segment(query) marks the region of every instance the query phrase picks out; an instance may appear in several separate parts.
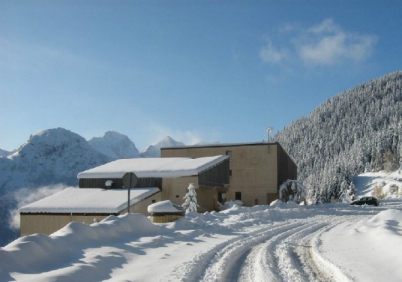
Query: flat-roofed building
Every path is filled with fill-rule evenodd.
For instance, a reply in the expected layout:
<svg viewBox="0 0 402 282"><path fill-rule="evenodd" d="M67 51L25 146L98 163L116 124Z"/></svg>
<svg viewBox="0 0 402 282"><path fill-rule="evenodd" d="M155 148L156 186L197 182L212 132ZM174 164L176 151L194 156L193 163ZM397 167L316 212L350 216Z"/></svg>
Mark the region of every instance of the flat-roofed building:
<svg viewBox="0 0 402 282"><path fill-rule="evenodd" d="M297 165L286 152L279 143L262 143L222 144L161 148L161 158L180 157L186 157L197 158L218 155L226 155L230 157L229 166L229 173L230 177L229 184L224 187L218 189L216 196L220 202L227 200L241 200L247 206L251 206L257 204L268 204L279 197L279 186L288 179L297 180Z"/></svg>
<svg viewBox="0 0 402 282"><path fill-rule="evenodd" d="M79 188L68 188L48 197L23 207L19 210L21 222L21 236L37 233L50 234L72 221L76 221L90 224L101 220L110 215L119 215L127 213L130 204L130 212L148 215L147 207L153 203L169 199L173 204L180 205L184 202L183 198L187 192L187 188L191 182L197 187L197 199L200 206L199 212L216 210L216 199L214 200L217 190L229 184L229 156L223 155L197 158L146 158L124 159L114 161L85 171L78 174ZM128 189L124 187L124 178L127 173L133 175L137 180L128 193ZM127 199L130 194L130 203Z"/></svg>
<svg viewBox="0 0 402 282"><path fill-rule="evenodd" d="M23 236L37 233L50 234L58 230L73 221L89 224L98 222L111 215L118 215L127 213L128 192L127 189L102 189L98 188L90 189L83 189L70 187L50 196L20 208L20 235ZM151 201L161 190L156 187L130 189L130 198L131 212L142 212L146 210Z"/></svg>

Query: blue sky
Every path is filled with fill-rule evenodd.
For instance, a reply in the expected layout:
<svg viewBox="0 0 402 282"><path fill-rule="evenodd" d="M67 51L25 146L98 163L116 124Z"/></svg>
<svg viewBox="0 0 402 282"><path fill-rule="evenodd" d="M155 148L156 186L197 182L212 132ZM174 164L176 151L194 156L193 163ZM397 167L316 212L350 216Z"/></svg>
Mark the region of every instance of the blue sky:
<svg viewBox="0 0 402 282"><path fill-rule="evenodd" d="M43 129L62 127L88 138L102 136L105 131L112 130L128 135L140 150L168 135L187 144L198 142L259 142L265 138L264 130L272 125L275 132L311 111L329 98L361 83L401 69L402 57L402 1L120 1L0 1L0 148L9 150L17 148L28 139L30 134Z"/></svg>

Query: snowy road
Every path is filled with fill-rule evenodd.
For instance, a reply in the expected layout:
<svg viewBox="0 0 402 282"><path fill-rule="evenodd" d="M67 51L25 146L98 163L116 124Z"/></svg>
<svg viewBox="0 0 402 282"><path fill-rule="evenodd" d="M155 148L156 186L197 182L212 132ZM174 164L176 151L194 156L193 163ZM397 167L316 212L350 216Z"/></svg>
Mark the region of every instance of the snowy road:
<svg viewBox="0 0 402 282"><path fill-rule="evenodd" d="M181 281L199 281L191 279L197 272L201 275L199 280L207 282L212 281L325 281L345 281L346 276L334 266L320 257L313 247L314 242L320 235L339 223L352 220L351 216L343 216L334 220L334 216L320 216L313 219L309 218L305 219L293 220L264 227L226 242L209 251L210 254L197 257L194 261L187 262L183 267L194 275L182 277ZM353 216L354 221L362 218ZM332 273L327 270L332 268Z"/></svg>
<svg viewBox="0 0 402 282"><path fill-rule="evenodd" d="M261 225L254 230L223 243L185 263L178 268L182 271L176 269L174 273L180 272L185 274L181 277L175 276L181 281L296 281L352 281L360 280L350 276L346 271L329 260L321 250L321 238L323 234L331 233L332 228L346 223L353 224L371 217L378 212L393 208L401 208L401 202L390 200L383 206L378 208L370 207L358 208L346 206L344 210L338 209L329 212L329 215L321 215L275 223L271 225Z"/></svg>
<svg viewBox="0 0 402 282"><path fill-rule="evenodd" d="M71 224L50 236L34 235L21 238L0 249L0 281L170 281L174 282L211 281L386 281L402 281L402 271L399 265L402 255L395 246L402 245L402 200L387 200L379 207L356 207L344 204L329 204L314 206L301 206L279 203L273 206L258 206L250 208L235 206L226 211L201 214L189 213L185 218L170 224L153 225L145 216L137 214L113 217L90 226L78 223Z"/></svg>

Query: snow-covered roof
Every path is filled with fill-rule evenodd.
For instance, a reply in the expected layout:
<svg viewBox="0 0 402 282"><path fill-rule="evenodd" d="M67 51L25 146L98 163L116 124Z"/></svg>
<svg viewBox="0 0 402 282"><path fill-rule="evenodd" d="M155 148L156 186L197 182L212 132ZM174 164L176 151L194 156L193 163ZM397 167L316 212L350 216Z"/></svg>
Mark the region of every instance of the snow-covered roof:
<svg viewBox="0 0 402 282"><path fill-rule="evenodd" d="M165 201L158 202L150 205L148 206L147 211L150 213L177 213L184 212L184 210L182 207L175 205L169 200L165 200Z"/></svg>
<svg viewBox="0 0 402 282"><path fill-rule="evenodd" d="M85 171L78 174L78 179L87 178L122 178L125 173L132 172L139 178L154 177L168 178L197 175L201 172L211 167L220 163L229 157L225 155L220 155L218 156L206 157L191 159L193 158L145 158L123 159L117 160Z"/></svg>
<svg viewBox="0 0 402 282"><path fill-rule="evenodd" d="M280 143L276 142L266 142L262 141L264 142L256 142L236 143L213 143L197 144L193 145L177 146L166 146L161 148L161 150L168 149L176 149L195 148L206 148L225 147L231 147L244 146L265 145L276 145Z"/></svg>
<svg viewBox="0 0 402 282"><path fill-rule="evenodd" d="M36 202L30 204L19 209L20 213L117 213L123 210L127 207L127 189L111 189L89 188L68 188ZM130 205L134 204L160 191L159 188L151 187L153 188L136 188L130 189Z"/></svg>

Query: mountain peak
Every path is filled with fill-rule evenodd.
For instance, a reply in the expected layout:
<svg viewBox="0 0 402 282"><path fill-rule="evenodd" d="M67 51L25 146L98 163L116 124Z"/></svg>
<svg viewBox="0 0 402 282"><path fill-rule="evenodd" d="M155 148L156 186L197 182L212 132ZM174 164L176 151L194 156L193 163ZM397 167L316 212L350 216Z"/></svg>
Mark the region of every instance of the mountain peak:
<svg viewBox="0 0 402 282"><path fill-rule="evenodd" d="M93 149L113 159L134 158L139 156L139 152L135 145L127 136L117 132L113 131L107 131L103 137L95 137L89 140L88 143Z"/></svg>
<svg viewBox="0 0 402 282"><path fill-rule="evenodd" d="M169 136L166 136L166 137L142 150L140 156L143 157L160 157L160 148L167 147L178 147L185 146L185 144L181 142L175 140Z"/></svg>
<svg viewBox="0 0 402 282"><path fill-rule="evenodd" d="M126 135L119 133L115 131L109 131L105 132L105 133L103 137L105 139L115 139L113 140L120 139L124 139L129 138Z"/></svg>
<svg viewBox="0 0 402 282"><path fill-rule="evenodd" d="M156 143L155 143L152 145L159 148L166 147L174 147L185 146L185 144L181 142L175 140L171 137L170 136L166 136L166 137L162 139Z"/></svg>

